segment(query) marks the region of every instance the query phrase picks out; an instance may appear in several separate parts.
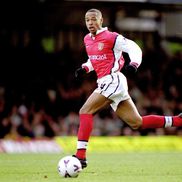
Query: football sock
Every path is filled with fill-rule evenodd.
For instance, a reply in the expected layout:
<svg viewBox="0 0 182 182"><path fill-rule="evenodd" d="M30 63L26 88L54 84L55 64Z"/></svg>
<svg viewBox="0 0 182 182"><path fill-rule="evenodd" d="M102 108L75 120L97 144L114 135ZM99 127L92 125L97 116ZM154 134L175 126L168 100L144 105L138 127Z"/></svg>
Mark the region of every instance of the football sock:
<svg viewBox="0 0 182 182"><path fill-rule="evenodd" d="M147 116L143 116L142 119L142 129L153 128L162 128L173 127L171 126L177 127L182 126L182 118L181 118L178 116L163 116L153 115L149 115Z"/></svg>
<svg viewBox="0 0 182 182"><path fill-rule="evenodd" d="M89 138L91 134L93 126L93 115L91 114L80 114L80 124L78 132L78 134L77 149L76 156L81 159L85 159L86 157L86 151L88 143Z"/></svg>

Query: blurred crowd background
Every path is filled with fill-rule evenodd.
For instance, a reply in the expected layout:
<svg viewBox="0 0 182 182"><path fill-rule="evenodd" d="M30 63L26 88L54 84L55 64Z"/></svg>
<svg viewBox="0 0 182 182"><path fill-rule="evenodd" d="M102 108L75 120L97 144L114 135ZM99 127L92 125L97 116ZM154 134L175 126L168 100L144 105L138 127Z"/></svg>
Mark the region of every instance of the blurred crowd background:
<svg viewBox="0 0 182 182"><path fill-rule="evenodd" d="M72 136L77 134L79 122L79 109L87 98L96 87L96 76L94 72L90 73L80 80L75 78L74 72L81 64L87 60L87 57L83 43L83 37L87 32L84 21L84 16L86 11L91 8L98 8L103 12L104 22L104 26L108 26L110 30L120 33L127 38L134 40L142 48L143 54L143 61L136 75L128 77L129 91L141 115L151 114L166 115L178 115L182 110L182 3L175 1L151 1L143 0L131 2L123 1L107 1L103 2L91 1L65 1L34 0L30 1L10 1L2 2L0 8L0 19L1 23L0 30L0 138L7 138L28 137L35 138L39 137ZM107 108L94 116L94 127L92 135L98 136L139 135L182 135L182 128L158 129L133 131L114 114L111 108ZM127 65L129 60L128 55L123 53Z"/></svg>

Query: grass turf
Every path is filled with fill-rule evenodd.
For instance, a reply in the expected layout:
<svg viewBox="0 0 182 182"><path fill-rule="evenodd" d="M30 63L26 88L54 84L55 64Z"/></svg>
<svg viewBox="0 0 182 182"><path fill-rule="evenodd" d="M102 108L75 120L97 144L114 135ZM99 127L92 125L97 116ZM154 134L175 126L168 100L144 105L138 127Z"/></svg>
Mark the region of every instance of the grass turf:
<svg viewBox="0 0 182 182"><path fill-rule="evenodd" d="M69 154L26 154L0 154L0 181L3 182L57 182L61 181L88 182L151 182L182 182L182 152L153 152L143 153L139 153L108 153L88 154L89 164L87 168L83 170L77 178L62 178L58 175L57 168L57 164L59 159L64 156Z"/></svg>

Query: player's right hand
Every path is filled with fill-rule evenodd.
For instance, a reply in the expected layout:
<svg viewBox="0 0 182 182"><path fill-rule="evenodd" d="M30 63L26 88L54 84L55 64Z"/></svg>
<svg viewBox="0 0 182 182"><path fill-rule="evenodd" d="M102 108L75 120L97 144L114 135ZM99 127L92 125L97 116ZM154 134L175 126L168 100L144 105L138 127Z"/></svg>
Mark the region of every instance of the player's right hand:
<svg viewBox="0 0 182 182"><path fill-rule="evenodd" d="M78 78L80 78L86 73L86 69L81 67L81 68L76 69L75 73L75 77Z"/></svg>

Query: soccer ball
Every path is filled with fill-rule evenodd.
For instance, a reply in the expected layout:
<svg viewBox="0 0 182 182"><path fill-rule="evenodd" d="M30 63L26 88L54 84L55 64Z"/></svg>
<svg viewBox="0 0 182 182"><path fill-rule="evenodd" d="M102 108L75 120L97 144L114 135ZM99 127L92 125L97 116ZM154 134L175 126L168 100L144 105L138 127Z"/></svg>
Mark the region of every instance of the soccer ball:
<svg viewBox="0 0 182 182"><path fill-rule="evenodd" d="M82 167L80 162L76 157L70 156L66 156L59 160L58 165L58 171L60 175L61 176L66 178L69 177L77 177L82 170Z"/></svg>

